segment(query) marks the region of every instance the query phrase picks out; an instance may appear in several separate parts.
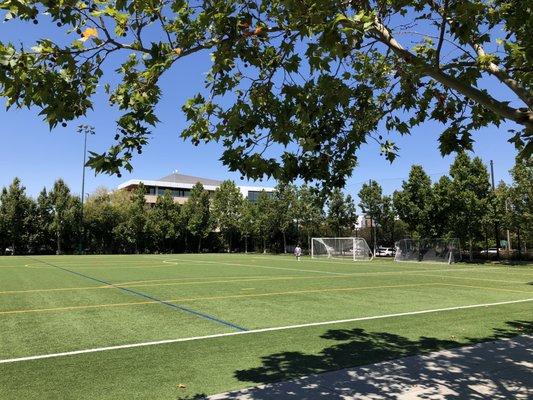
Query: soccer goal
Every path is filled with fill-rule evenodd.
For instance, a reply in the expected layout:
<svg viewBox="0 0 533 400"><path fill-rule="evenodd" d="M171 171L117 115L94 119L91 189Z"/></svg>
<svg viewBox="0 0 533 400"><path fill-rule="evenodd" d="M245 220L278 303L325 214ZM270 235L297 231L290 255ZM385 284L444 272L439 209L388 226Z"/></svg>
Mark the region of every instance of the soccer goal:
<svg viewBox="0 0 533 400"><path fill-rule="evenodd" d="M438 238L425 238L423 239L401 239L396 244L395 261L400 262L442 262L450 264L459 261L461 257L459 242L457 238L450 239Z"/></svg>
<svg viewBox="0 0 533 400"><path fill-rule="evenodd" d="M350 259L356 261L368 261L372 260L374 256L366 241L362 238L354 237L333 237L329 238L312 238L311 243L311 258L318 258L322 257L334 259L338 258L343 259Z"/></svg>

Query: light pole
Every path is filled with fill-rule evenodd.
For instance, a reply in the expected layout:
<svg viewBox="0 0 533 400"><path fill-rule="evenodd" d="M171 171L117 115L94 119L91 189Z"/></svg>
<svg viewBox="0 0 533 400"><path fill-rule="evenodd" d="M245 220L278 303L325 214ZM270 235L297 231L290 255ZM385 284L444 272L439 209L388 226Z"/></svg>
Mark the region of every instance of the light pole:
<svg viewBox="0 0 533 400"><path fill-rule="evenodd" d="M82 172L81 204L80 217L80 237L79 250L80 254L84 254L84 237L85 233L84 226L84 211L85 189L85 176L86 158L87 136L95 134L94 127L87 125L80 125L77 130L77 132L83 134L84 136L83 161Z"/></svg>
<svg viewBox="0 0 533 400"><path fill-rule="evenodd" d="M499 249L500 245L499 240L499 225L497 219L495 221L495 236L496 244L497 260L500 260L500 253ZM493 194L495 191L494 170L494 165L493 160L490 160L491 179L492 189Z"/></svg>

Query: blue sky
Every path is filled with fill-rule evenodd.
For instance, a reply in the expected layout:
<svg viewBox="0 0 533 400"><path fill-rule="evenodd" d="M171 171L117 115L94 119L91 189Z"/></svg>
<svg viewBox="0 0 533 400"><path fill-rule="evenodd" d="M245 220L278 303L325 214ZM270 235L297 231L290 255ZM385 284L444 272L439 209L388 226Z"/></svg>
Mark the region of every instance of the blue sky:
<svg viewBox="0 0 533 400"><path fill-rule="evenodd" d="M88 150L103 152L113 141L117 112L109 108L105 95L99 94L95 98L95 109L84 119L70 123L67 128L60 127L51 131L38 115L38 110L0 109L0 187L8 185L16 175L21 178L30 195L36 195L44 186L50 187L57 178L63 178L75 193L81 192L82 155L83 141L75 128L81 123L88 123L96 127L96 135L89 138ZM205 52L186 58L165 75L162 83L163 97L157 111L161 122L154 131L150 143L140 156L135 156L133 173L124 173L121 178L95 174L89 169L86 180L86 189L89 193L101 185L112 189L125 180L133 178L155 179L164 176L176 169L181 173L219 179L233 179L240 183L240 174L229 172L219 160L223 147L214 143L195 147L179 138L180 131L187 125L180 107L185 100L202 88L204 75L209 68L209 54ZM385 193L390 193L401 186L401 182L408 174L411 165L420 163L435 180L447 172L453 157L442 157L438 150L438 136L444 127L435 123L427 123L411 131L411 135L404 137L391 135L401 149L399 158L392 164L379 156L379 150L376 145L366 145L359 153L359 165L354 171L345 189L349 193L355 196L363 182L372 179L377 180L383 187ZM508 170L514 165L515 149L508 141L507 125L487 127L475 134L475 153L488 165L490 159L494 160L496 181L509 181ZM43 24L28 29L28 24L9 23L0 25L0 37L9 37L29 42L48 35L48 28ZM273 181L251 183L275 186ZM21 25L26 29L21 37Z"/></svg>

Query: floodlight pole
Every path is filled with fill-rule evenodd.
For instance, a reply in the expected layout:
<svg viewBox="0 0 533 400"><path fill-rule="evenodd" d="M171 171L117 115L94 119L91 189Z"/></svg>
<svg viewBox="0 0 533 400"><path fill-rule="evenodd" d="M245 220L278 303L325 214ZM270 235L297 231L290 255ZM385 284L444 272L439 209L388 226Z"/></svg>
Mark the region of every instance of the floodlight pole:
<svg viewBox="0 0 533 400"><path fill-rule="evenodd" d="M84 137L83 158L82 173L81 200L80 221L80 237L79 250L80 254L84 254L84 238L85 234L84 225L84 210L85 188L85 178L86 156L87 138L88 134L94 134L94 127L87 125L80 125L78 128L78 133L83 133Z"/></svg>
<svg viewBox="0 0 533 400"><path fill-rule="evenodd" d="M373 254L376 254L376 238L377 240L376 229L378 229L374 226L374 222L372 216L370 216L371 232L370 231L371 235L373 244ZM372 179L369 179L369 187L373 186L372 185Z"/></svg>
<svg viewBox="0 0 533 400"><path fill-rule="evenodd" d="M499 228L497 219L496 217L495 224L495 236L496 244L497 260L501 259L500 258L499 245ZM494 165L493 160L490 160L491 175L492 189L493 193L495 193L494 169Z"/></svg>

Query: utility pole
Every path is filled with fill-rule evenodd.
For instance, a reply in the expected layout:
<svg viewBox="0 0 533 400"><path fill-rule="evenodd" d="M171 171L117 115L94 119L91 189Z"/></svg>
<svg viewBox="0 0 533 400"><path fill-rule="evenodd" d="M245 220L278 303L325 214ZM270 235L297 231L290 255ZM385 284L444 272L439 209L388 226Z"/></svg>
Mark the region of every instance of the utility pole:
<svg viewBox="0 0 533 400"><path fill-rule="evenodd" d="M82 174L81 200L80 221L80 237L79 250L80 254L84 254L84 241L85 237L84 222L84 211L85 189L85 176L86 158L87 136L95 134L94 127L87 125L79 125L77 132L84 135L83 159Z"/></svg>
<svg viewBox="0 0 533 400"><path fill-rule="evenodd" d="M496 244L497 260L501 259L500 258L499 245L499 231L498 220L496 217L495 224L495 236ZM495 191L494 170L494 165L493 160L490 160L491 176L492 186L492 190L494 194Z"/></svg>
<svg viewBox="0 0 533 400"><path fill-rule="evenodd" d="M506 230L507 236L507 249L510 255L512 249L510 235L510 230L508 229ZM507 214L508 212L508 198L506 198L505 201L505 208Z"/></svg>
<svg viewBox="0 0 533 400"><path fill-rule="evenodd" d="M372 216L370 216L371 233L373 245L373 253L375 256L376 252L376 229ZM373 186L372 185L372 179L369 179L369 187Z"/></svg>

